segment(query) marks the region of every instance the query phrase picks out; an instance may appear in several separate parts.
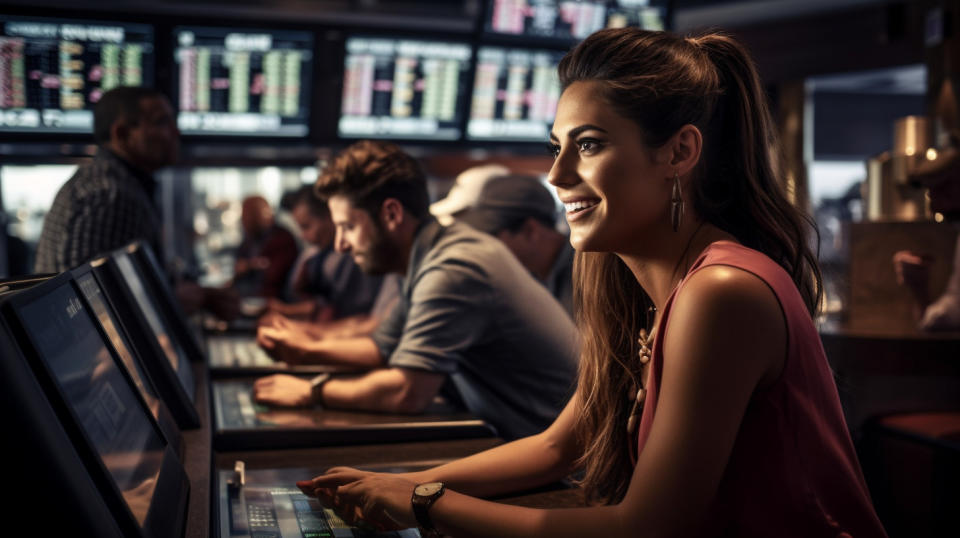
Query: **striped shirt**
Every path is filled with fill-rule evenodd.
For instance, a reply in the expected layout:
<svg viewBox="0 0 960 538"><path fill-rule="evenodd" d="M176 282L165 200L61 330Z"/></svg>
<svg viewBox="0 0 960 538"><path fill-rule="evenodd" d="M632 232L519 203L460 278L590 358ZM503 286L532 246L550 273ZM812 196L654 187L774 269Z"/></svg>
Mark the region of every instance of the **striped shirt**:
<svg viewBox="0 0 960 538"><path fill-rule="evenodd" d="M61 188L45 218L37 249L35 272L57 273L73 268L101 254L120 247L134 240L145 240L156 250L160 243L161 217L153 197L157 182L147 174L134 170L131 166L102 147L91 161L80 166L68 182Z"/></svg>

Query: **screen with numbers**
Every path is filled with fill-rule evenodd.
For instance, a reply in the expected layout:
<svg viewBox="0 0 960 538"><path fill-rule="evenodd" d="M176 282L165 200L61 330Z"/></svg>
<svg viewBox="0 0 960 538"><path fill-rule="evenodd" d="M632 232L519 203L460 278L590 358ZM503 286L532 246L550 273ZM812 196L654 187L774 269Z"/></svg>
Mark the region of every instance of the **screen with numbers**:
<svg viewBox="0 0 960 538"><path fill-rule="evenodd" d="M56 19L0 15L0 131L51 133L93 133L93 108L105 91L117 86L154 86L154 33L151 25L103 21Z"/></svg>
<svg viewBox="0 0 960 538"><path fill-rule="evenodd" d="M341 110L337 134L347 138L390 138L424 140L458 140L462 133L462 118L467 92L472 47L465 43L353 36L347 39Z"/></svg>
<svg viewBox="0 0 960 538"><path fill-rule="evenodd" d="M176 69L174 77L176 81L175 96L179 128L185 135L303 136L308 133L313 38L311 33L295 31L199 27L176 27L174 31Z"/></svg>
<svg viewBox="0 0 960 538"><path fill-rule="evenodd" d="M664 7L651 4L651 0L489 0L484 28L487 33L569 40L581 40L599 29L634 26L649 30L664 30Z"/></svg>
<svg viewBox="0 0 960 538"><path fill-rule="evenodd" d="M467 133L468 140L481 140L546 141L555 116L560 90L557 74L557 66L564 53L557 51L483 46L478 49L476 70Z"/></svg>

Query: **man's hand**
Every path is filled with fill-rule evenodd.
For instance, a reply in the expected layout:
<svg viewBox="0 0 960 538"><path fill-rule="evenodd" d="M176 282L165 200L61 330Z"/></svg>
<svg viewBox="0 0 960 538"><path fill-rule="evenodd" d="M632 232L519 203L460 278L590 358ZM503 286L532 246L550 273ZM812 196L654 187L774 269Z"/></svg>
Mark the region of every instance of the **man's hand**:
<svg viewBox="0 0 960 538"><path fill-rule="evenodd" d="M257 342L273 360L281 361L294 365L306 363L308 352L306 348L309 338L305 335L293 330L261 325L257 330Z"/></svg>
<svg viewBox="0 0 960 538"><path fill-rule="evenodd" d="M253 395L255 401L272 406L293 407L304 407L313 404L311 381L284 374L277 374L255 380Z"/></svg>
<svg viewBox="0 0 960 538"><path fill-rule="evenodd" d="M927 255L922 255L906 250L895 252L893 259L893 263L898 284L907 288L920 305L925 307L928 301L928 291L932 258Z"/></svg>

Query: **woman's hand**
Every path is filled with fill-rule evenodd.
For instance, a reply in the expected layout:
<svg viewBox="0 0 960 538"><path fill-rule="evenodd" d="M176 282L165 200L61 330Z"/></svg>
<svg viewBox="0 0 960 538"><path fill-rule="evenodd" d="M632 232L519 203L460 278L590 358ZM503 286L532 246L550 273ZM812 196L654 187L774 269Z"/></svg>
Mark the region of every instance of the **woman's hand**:
<svg viewBox="0 0 960 538"><path fill-rule="evenodd" d="M347 522L353 524L362 519L384 530L391 530L416 527L417 522L412 510L411 498L416 484L402 475L362 471L346 467L333 467L325 473L311 480L297 482L297 486L307 495L316 497L333 508Z"/></svg>

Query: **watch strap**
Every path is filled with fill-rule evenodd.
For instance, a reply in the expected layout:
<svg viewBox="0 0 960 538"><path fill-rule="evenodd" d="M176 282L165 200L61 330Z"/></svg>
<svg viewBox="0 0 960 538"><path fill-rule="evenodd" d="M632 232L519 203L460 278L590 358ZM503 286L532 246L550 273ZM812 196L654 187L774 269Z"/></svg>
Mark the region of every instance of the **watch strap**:
<svg viewBox="0 0 960 538"><path fill-rule="evenodd" d="M316 376L310 380L311 390L311 399L312 403L324 406L322 391L323 386L331 377L331 373L324 373Z"/></svg>

